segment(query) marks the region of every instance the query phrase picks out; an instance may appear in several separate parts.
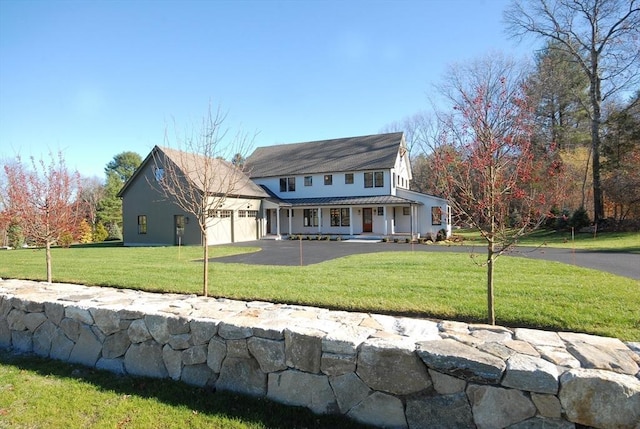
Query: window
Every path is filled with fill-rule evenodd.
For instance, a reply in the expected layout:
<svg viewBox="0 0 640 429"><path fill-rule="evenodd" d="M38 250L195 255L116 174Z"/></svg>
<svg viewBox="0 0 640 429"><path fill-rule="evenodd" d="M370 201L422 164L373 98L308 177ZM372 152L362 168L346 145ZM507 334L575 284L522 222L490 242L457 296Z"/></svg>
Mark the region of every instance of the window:
<svg viewBox="0 0 640 429"><path fill-rule="evenodd" d="M410 207L403 207L403 215L408 216L410 215Z"/></svg>
<svg viewBox="0 0 640 429"><path fill-rule="evenodd" d="M247 217L253 218L257 218L258 214L258 211L256 210L247 210Z"/></svg>
<svg viewBox="0 0 640 429"><path fill-rule="evenodd" d="M331 223L330 223L332 227L346 226L350 226L350 222L349 209L347 208L331 208L330 211L330 219Z"/></svg>
<svg viewBox="0 0 640 429"><path fill-rule="evenodd" d="M364 188L380 187L384 187L384 172L380 171L376 172L364 172L364 183L365 181Z"/></svg>
<svg viewBox="0 0 640 429"><path fill-rule="evenodd" d="M156 167L154 171L155 180L158 182L160 182L164 177L164 170L165 169Z"/></svg>
<svg viewBox="0 0 640 429"><path fill-rule="evenodd" d="M345 184L353 184L354 182L354 174L352 173L346 173L345 176Z"/></svg>
<svg viewBox="0 0 640 429"><path fill-rule="evenodd" d="M229 218L233 215L231 210L214 210L212 209L208 211L208 217L217 218Z"/></svg>
<svg viewBox="0 0 640 429"><path fill-rule="evenodd" d="M324 184L327 185L332 185L332 175L328 174L330 175L324 175Z"/></svg>
<svg viewBox="0 0 640 429"><path fill-rule="evenodd" d="M364 187L367 188L372 188L373 186L373 173L371 172L365 172L364 175Z"/></svg>
<svg viewBox="0 0 640 429"><path fill-rule="evenodd" d="M376 172L374 173L375 187L384 187L384 174L381 170L380 172Z"/></svg>
<svg viewBox="0 0 640 429"><path fill-rule="evenodd" d="M377 215L382 216L384 215L384 207L377 207Z"/></svg>
<svg viewBox="0 0 640 429"><path fill-rule="evenodd" d="M248 217L247 215L247 211L245 210L239 210L238 213L238 217L240 218L244 218Z"/></svg>
<svg viewBox="0 0 640 429"><path fill-rule="evenodd" d="M432 225L441 225L442 223L442 211L441 207L432 207L431 209Z"/></svg>
<svg viewBox="0 0 640 429"><path fill-rule="evenodd" d="M318 216L317 209L305 209L304 208L303 213L304 221L303 219L304 225L305 227L318 226Z"/></svg>
<svg viewBox="0 0 640 429"><path fill-rule="evenodd" d="M295 177L288 177L284 178L280 178L280 192L294 192L295 190Z"/></svg>
<svg viewBox="0 0 640 429"><path fill-rule="evenodd" d="M312 176L305 176L304 179L304 186L312 186Z"/></svg>
<svg viewBox="0 0 640 429"><path fill-rule="evenodd" d="M147 232L147 219L146 215L139 215L137 219L138 221L138 234L146 234Z"/></svg>

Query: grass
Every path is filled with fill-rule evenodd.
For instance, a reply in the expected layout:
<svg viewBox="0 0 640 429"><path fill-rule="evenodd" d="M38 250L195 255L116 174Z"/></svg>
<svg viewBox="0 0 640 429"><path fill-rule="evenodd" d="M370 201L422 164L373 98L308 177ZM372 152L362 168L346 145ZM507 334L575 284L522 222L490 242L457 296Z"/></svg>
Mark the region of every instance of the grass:
<svg viewBox="0 0 640 429"><path fill-rule="evenodd" d="M336 309L480 322L486 320L486 305L485 268L475 265L468 253L422 252L408 251L355 255L309 266L264 266L218 263L210 263L210 295L244 300L257 300L318 306ZM495 287L497 323L506 326L584 332L620 338L624 340L640 341L640 281L592 270L558 263L520 258L502 257L497 261ZM201 293L201 249L197 247L164 247L142 248L104 247L96 248L79 247L67 249L53 249L54 281L138 289L156 292ZM45 275L43 250L2 251L0 277L43 280ZM258 250L254 248L225 247L215 246L211 248L211 257Z"/></svg>
<svg viewBox="0 0 640 429"><path fill-rule="evenodd" d="M311 411L300 407L289 407L261 398L253 398L226 392L216 392L166 380L114 376L110 373L31 356L13 356L9 352L0 350L0 428L120 428L214 428L218 429L317 428L359 428L364 427L343 417L314 415Z"/></svg>
<svg viewBox="0 0 640 429"><path fill-rule="evenodd" d="M522 246L531 246L536 247L543 246L563 248L570 248L595 251L640 253L640 232L634 233L617 232L589 233L576 233L572 234L571 231L555 231L540 229L518 240L518 244ZM484 242L477 231L468 229L455 231L454 234L464 238L464 244L476 244Z"/></svg>

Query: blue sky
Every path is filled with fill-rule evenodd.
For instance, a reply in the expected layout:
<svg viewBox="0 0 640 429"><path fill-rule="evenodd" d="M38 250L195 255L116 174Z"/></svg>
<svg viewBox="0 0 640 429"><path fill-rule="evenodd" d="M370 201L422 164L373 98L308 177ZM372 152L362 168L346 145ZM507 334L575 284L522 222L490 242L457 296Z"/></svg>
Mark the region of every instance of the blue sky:
<svg viewBox="0 0 640 429"><path fill-rule="evenodd" d="M257 134L255 146L336 138L377 133L386 125L429 108L429 97L448 65L499 51L521 58L531 57L532 45L519 45L506 37L501 15L509 0L283 1L258 0L250 1L122 1L0 0L0 159L45 155L62 150L69 167L86 176L104 177L104 167L118 152L133 151L144 157L155 144L163 144L165 130L188 130L206 114L210 102L228 112L225 127Z"/></svg>

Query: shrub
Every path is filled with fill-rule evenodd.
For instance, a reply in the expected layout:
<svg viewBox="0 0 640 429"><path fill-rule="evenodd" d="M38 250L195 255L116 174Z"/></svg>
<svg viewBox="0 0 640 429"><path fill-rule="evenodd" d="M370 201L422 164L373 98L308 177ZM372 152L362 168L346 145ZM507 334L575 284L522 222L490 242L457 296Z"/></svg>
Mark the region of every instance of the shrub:
<svg viewBox="0 0 640 429"><path fill-rule="evenodd" d="M445 229L440 229L437 233L436 237L436 241L442 241L446 240L447 236L447 234Z"/></svg>
<svg viewBox="0 0 640 429"><path fill-rule="evenodd" d="M93 236L90 225L89 224L85 218L81 222L78 233L79 237L78 241L83 244L90 243L93 241Z"/></svg>
<svg viewBox="0 0 640 429"><path fill-rule="evenodd" d="M588 214L585 208L581 207L575 211L571 217L570 222L570 226L578 230L582 228L587 227L591 224Z"/></svg>
<svg viewBox="0 0 640 429"><path fill-rule="evenodd" d="M101 242L106 240L109 234L107 230L101 222L98 222L93 233L93 242Z"/></svg>
<svg viewBox="0 0 640 429"><path fill-rule="evenodd" d="M120 229L117 223L113 223L109 224L108 232L108 236L106 240L111 241L122 240L122 234Z"/></svg>
<svg viewBox="0 0 640 429"><path fill-rule="evenodd" d="M63 247L68 248L70 247L73 242L73 237L72 233L68 232L65 232L61 237L58 244Z"/></svg>

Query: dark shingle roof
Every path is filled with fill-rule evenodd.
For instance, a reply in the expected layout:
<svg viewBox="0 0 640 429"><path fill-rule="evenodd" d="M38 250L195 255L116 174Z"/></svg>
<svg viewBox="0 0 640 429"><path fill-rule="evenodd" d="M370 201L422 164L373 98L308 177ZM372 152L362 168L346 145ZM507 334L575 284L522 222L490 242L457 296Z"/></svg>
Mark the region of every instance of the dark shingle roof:
<svg viewBox="0 0 640 429"><path fill-rule="evenodd" d="M329 205L333 206L338 205L375 205L396 204L400 205L407 204L421 204L408 199L403 198L390 195L383 195L379 196L367 196L345 197L328 197L310 198L288 199L283 199L284 202L292 205L293 206L325 206Z"/></svg>
<svg viewBox="0 0 640 429"><path fill-rule="evenodd" d="M324 173L331 172L344 172L393 168L403 137L403 132L353 137L310 142L259 147L246 160L246 170L252 178Z"/></svg>

